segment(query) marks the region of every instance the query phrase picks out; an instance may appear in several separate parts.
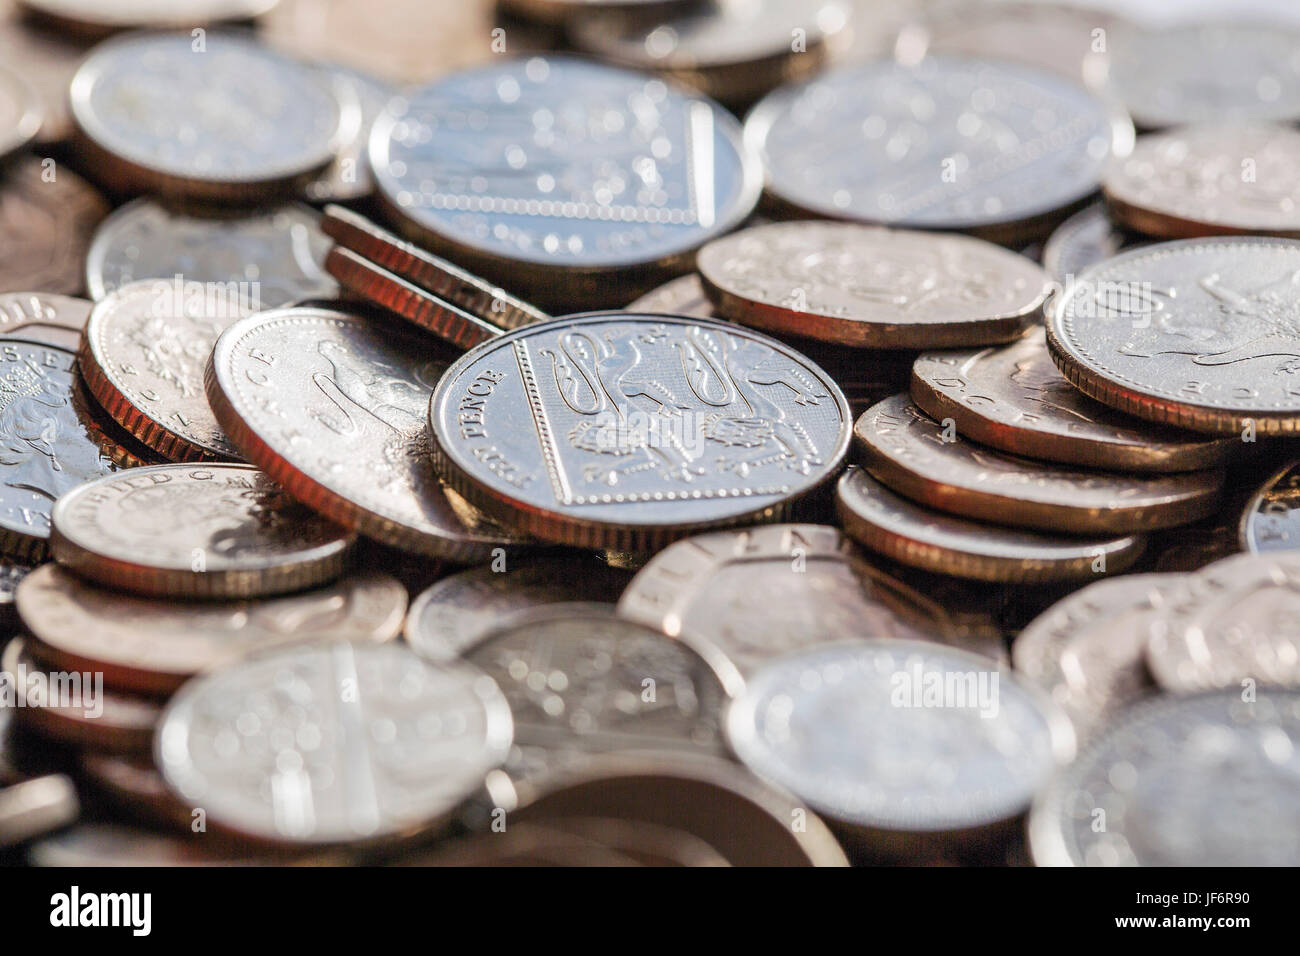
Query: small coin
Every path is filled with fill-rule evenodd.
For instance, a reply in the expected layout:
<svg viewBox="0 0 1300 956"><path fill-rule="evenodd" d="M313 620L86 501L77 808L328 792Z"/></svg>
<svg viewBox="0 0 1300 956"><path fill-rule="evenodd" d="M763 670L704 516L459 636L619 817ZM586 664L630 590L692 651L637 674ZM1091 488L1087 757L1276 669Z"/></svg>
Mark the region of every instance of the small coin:
<svg viewBox="0 0 1300 956"><path fill-rule="evenodd" d="M1295 811L1295 779L1300 770L1300 751L1287 745L1300 735L1300 693L1261 690L1252 702L1244 702L1239 690L1186 697L1161 696L1129 708L1036 798L1029 824L1029 840L1034 862L1040 866L1295 866L1300 863L1300 820ZM1105 827L1098 827L1099 811L1105 811Z"/></svg>
<svg viewBox="0 0 1300 956"><path fill-rule="evenodd" d="M85 45L39 27L19 17L7 1L0 5L0 60L13 72L18 74L36 90L44 119L34 141L43 146L58 144L67 139L73 130L66 94L75 72L86 52Z"/></svg>
<svg viewBox="0 0 1300 956"><path fill-rule="evenodd" d="M676 278L639 297L625 307L626 311L639 313L670 314L709 319L721 319L705 291L700 277L697 273Z"/></svg>
<svg viewBox="0 0 1300 956"><path fill-rule="evenodd" d="M294 501L253 466L168 464L136 469L84 484L59 498L52 514L51 554L61 565L108 587L157 597L248 598L298 591L331 582L343 572L355 536Z"/></svg>
<svg viewBox="0 0 1300 956"><path fill-rule="evenodd" d="M586 601L615 602L632 576L593 558L547 556L541 560L511 564L500 570L491 565L473 568L441 579L414 599L408 613L404 632L408 643L423 656L436 660L456 658L469 646L477 643L506 617L546 605Z"/></svg>
<svg viewBox="0 0 1300 956"><path fill-rule="evenodd" d="M321 229L338 244L429 293L501 328L510 329L552 318L547 313L449 262L403 240L358 214L337 205L326 206Z"/></svg>
<svg viewBox="0 0 1300 956"><path fill-rule="evenodd" d="M960 435L985 445L1033 458L1098 468L1144 472L1188 471L1220 465L1241 447L1239 438L1213 438L1132 418L1090 399L1073 386L1054 364L1041 327L1008 346L972 351L924 352L913 364L911 396L919 408L936 421L951 420Z"/></svg>
<svg viewBox="0 0 1300 956"><path fill-rule="evenodd" d="M149 192L196 199L248 201L298 193L334 160L349 122L328 81L312 68L277 54L239 33L208 32L201 53L188 33L128 35L99 44L78 70L71 87L73 119L104 180L122 192Z"/></svg>
<svg viewBox="0 0 1300 956"><path fill-rule="evenodd" d="M1103 202L1097 202L1074 214L1054 230L1043 247L1042 262L1045 269L1060 282L1067 283L1087 269L1128 249L1142 244L1142 239L1126 231L1112 221Z"/></svg>
<svg viewBox="0 0 1300 956"><path fill-rule="evenodd" d="M96 301L134 280L163 279L171 281L178 301L198 302L244 300L258 308L273 308L306 298L332 298L339 288L323 267L330 240L320 230L320 215L300 203L253 210L208 210L202 213L172 209L146 198L123 205L100 225L85 261L86 283Z"/></svg>
<svg viewBox="0 0 1300 956"><path fill-rule="evenodd" d="M0 67L0 160L20 149L36 137L43 120L43 106L37 93L23 77L5 67Z"/></svg>
<svg viewBox="0 0 1300 956"><path fill-rule="evenodd" d="M1300 238L1300 180L1293 171L1300 162L1300 132L1281 125L1212 123L1138 137L1132 154L1111 165L1102 186L1113 218L1128 228L1154 237L1181 238L1220 234L1255 234Z"/></svg>
<svg viewBox="0 0 1300 956"><path fill-rule="evenodd" d="M1073 756L1074 740L1068 722L1037 695L987 659L931 643L882 639L816 648L777 659L752 676L728 712L727 735L734 751L751 770L806 799L810 808L881 854L945 842L964 843L1017 820L1059 765Z"/></svg>
<svg viewBox="0 0 1300 956"><path fill-rule="evenodd" d="M157 0L115 0L111 4L98 0L17 0L25 11L71 31L90 36L100 36L121 30L145 29L158 30L185 30L220 22L251 20L273 8L280 0Z"/></svg>
<svg viewBox="0 0 1300 956"><path fill-rule="evenodd" d="M297 498L338 523L393 546L466 563L489 559L494 549L523 543L472 508L448 497L429 463L425 421L431 393L448 365L423 337L408 336L360 314L313 307L262 311L228 328L217 341L206 376L207 395L219 423L242 453Z"/></svg>
<svg viewBox="0 0 1300 956"><path fill-rule="evenodd" d="M196 673L227 664L260 649L315 639L387 642L399 633L406 606L406 591L394 578L375 572L352 576L332 585L295 595L247 601L166 601L128 595L97 587L50 563L27 576L19 588L16 603L21 619L35 638L29 649L44 664L66 670L103 672L106 685L116 690L167 696Z"/></svg>
<svg viewBox="0 0 1300 956"><path fill-rule="evenodd" d="M15 846L66 826L77 820L80 808L73 781L64 775L47 775L0 789L0 847Z"/></svg>
<svg viewBox="0 0 1300 956"><path fill-rule="evenodd" d="M1055 362L1069 380L1089 396L1115 408L1146 419L1212 433L1243 435L1289 433L1300 430L1300 390L1290 380L1300 368L1300 337L1291 318L1296 308L1294 289L1300 277L1300 241L1245 237L1175 241L1124 253L1086 272L1048 313L1047 340Z"/></svg>
<svg viewBox="0 0 1300 956"><path fill-rule="evenodd" d="M1134 535L1115 538L1072 539L1017 530L946 515L917 505L890 492L861 469L851 468L840 480L837 487L837 510L847 533L864 546L901 563L933 572L984 581L1040 583L1061 580L1083 580L1128 569L1143 552L1144 538Z"/></svg>
<svg viewBox="0 0 1300 956"><path fill-rule="evenodd" d="M106 201L96 190L69 170L35 158L22 158L0 172L0 288L6 291L36 289L47 293L78 294L84 289L84 265L94 229L109 211Z"/></svg>
<svg viewBox="0 0 1300 956"><path fill-rule="evenodd" d="M1288 551L1300 549L1300 462L1293 461L1274 474L1252 498L1246 508L1239 526L1239 541L1243 551L1265 554L1275 551Z"/></svg>
<svg viewBox="0 0 1300 956"><path fill-rule="evenodd" d="M848 407L840 390L817 366L775 340L738 327L680 317L610 311L517 329L467 354L442 377L429 410L431 445L440 474L469 501L512 527L543 539L577 546L649 552L691 532L732 524L778 521L837 472L848 445Z"/></svg>
<svg viewBox="0 0 1300 956"><path fill-rule="evenodd" d="M767 193L786 205L815 215L908 227L975 231L990 238L1022 242L1035 236L1095 191L1112 151L1121 155L1131 147L1132 127L1084 89L1056 75L1018 64L962 58L928 57L911 66L888 59L833 69L804 83L778 89L758 104L746 119L745 142L761 153L767 170Z"/></svg>
<svg viewBox="0 0 1300 956"><path fill-rule="evenodd" d="M341 103L354 99L360 108L349 112L356 120L341 138L343 144L338 155L324 173L305 188L305 197L313 202L344 202L362 199L369 196L373 190L374 182L366 157L369 139L373 124L395 93L392 87L359 71L333 65L319 67L328 76L335 89L335 94Z"/></svg>
<svg viewBox="0 0 1300 956"><path fill-rule="evenodd" d="M511 742L510 706L491 679L465 664L427 663L403 645L337 642L281 648L192 681L168 703L158 732L156 758L167 784L183 800L204 808L211 826L262 840L291 844L346 844L398 839L438 829L506 756Z"/></svg>
<svg viewBox="0 0 1300 956"><path fill-rule="evenodd" d="M93 303L84 299L63 295L34 292L0 293L0 336L38 337L72 350L77 349Z"/></svg>
<svg viewBox="0 0 1300 956"><path fill-rule="evenodd" d="M1073 471L1061 466L1009 455L975 444L924 415L904 394L874 405L854 424L855 439L868 471L891 490L933 508L981 521L1052 532L1084 535L1127 534L1190 523L1214 511L1225 476L1221 469L1169 474L1135 475L1098 471Z"/></svg>

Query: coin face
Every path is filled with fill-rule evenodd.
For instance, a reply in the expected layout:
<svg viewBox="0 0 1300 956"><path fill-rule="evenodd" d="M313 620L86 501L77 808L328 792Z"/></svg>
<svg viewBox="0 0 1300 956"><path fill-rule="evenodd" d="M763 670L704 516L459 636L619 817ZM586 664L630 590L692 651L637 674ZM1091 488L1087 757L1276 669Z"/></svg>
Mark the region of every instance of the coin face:
<svg viewBox="0 0 1300 956"><path fill-rule="evenodd" d="M735 752L756 774L791 790L819 814L847 825L879 831L927 832L968 830L1008 820L1026 811L1033 796L1074 749L1069 725L1012 677L984 658L926 642L876 640L814 649L780 658L753 675L728 712L727 736Z"/></svg>
<svg viewBox="0 0 1300 956"><path fill-rule="evenodd" d="M1239 691L1183 697L1163 696L1129 709L1036 799L1029 826L1030 848L1037 865L1117 866L1294 866L1300 859L1300 824L1295 813L1294 780L1300 769L1300 752L1285 745L1300 733L1300 693L1261 690L1253 702L1244 702ZM1223 807L1249 807L1249 812L1223 813Z"/></svg>
<svg viewBox="0 0 1300 956"><path fill-rule="evenodd" d="M1087 580L1100 574L1117 573L1130 567L1143 552L1144 540L1138 534L1112 538L1075 539L1017 530L943 514L920 506L894 494L861 469L852 467L838 482L836 502L845 531L862 544L901 563L939 573L985 581L1037 583L1058 580Z"/></svg>
<svg viewBox="0 0 1300 956"><path fill-rule="evenodd" d="M73 118L87 142L103 154L103 173L126 191L136 190L199 198L252 198L286 194L309 181L336 157L346 118L329 82L313 69L275 53L236 33L207 33L200 51L189 34L161 34L126 36L99 44L78 70L71 87Z"/></svg>
<svg viewBox="0 0 1300 956"><path fill-rule="evenodd" d="M435 245L498 262L497 272L518 275L524 266L544 267L549 275L618 269L674 260L737 225L753 208L760 189L760 170L741 144L739 126L715 103L640 73L567 57L506 58L487 66L456 73L394 101L376 123L369 151L381 198Z"/></svg>
<svg viewBox="0 0 1300 956"><path fill-rule="evenodd" d="M1146 472L1186 471L1219 465L1241 447L1238 438L1210 438L1190 432L1146 423L1091 400L1069 382L1052 361L1042 329L1036 329L1027 336L1002 348L922 353L913 364L911 398L933 420L952 419L958 433L982 444L1034 458L1100 468Z"/></svg>
<svg viewBox="0 0 1300 956"><path fill-rule="evenodd" d="M0 159L21 148L34 138L39 130L43 119L43 109L37 93L21 76L6 68L0 68Z"/></svg>
<svg viewBox="0 0 1300 956"><path fill-rule="evenodd" d="M241 598L297 591L329 582L341 573L355 537L291 499L261 472L251 466L214 464L202 466L179 464L135 469L85 484L61 497L53 510L52 554L61 565L112 588L161 597Z"/></svg>
<svg viewBox="0 0 1300 956"><path fill-rule="evenodd" d="M433 660L452 659L477 642L505 618L545 605L586 601L616 602L631 575L593 559L566 558L557 555L534 561L504 566L500 571L492 565L473 568L439 580L413 600L405 626L405 638L418 653Z"/></svg>
<svg viewBox="0 0 1300 956"><path fill-rule="evenodd" d="M217 296L224 300L242 299L260 308L278 307L305 298L331 298L338 293L338 285L324 270L323 263L331 242L320 230L320 215L304 205L288 204L261 211L237 211L194 215L170 209L150 199L141 199L125 205L113 213L97 231L85 262L86 281L92 297L97 300L135 280L162 279L171 281L182 299L205 301Z"/></svg>
<svg viewBox="0 0 1300 956"><path fill-rule="evenodd" d="M1246 237L1165 243L1124 253L1088 271L1063 297L1047 318L1047 340L1055 362L1070 381L1093 398L1140 417L1208 432L1231 433L1289 433L1300 429L1300 388L1290 380L1300 365L1300 335L1295 331L1293 290L1300 278L1300 241Z"/></svg>
<svg viewBox="0 0 1300 956"><path fill-rule="evenodd" d="M507 755L511 739L510 707L491 679L467 665L427 663L404 646L338 642L282 648L191 682L172 699L164 713L157 737L156 760L169 786L184 799L207 810L210 823L234 832L281 843L339 844L393 839L437 828Z"/></svg>
<svg viewBox="0 0 1300 956"><path fill-rule="evenodd" d="M56 294L29 292L0 293L0 336L34 337L75 351L79 346L84 328L90 313L92 303L84 299Z"/></svg>
<svg viewBox="0 0 1300 956"><path fill-rule="evenodd" d="M343 202L366 198L373 191L373 178L366 157L370 133L375 121L395 93L392 87L359 71L332 65L320 68L329 78L341 103L354 100L359 108L353 114L355 120L342 139L343 144L338 155L324 173L306 187L305 194L311 202Z"/></svg>
<svg viewBox="0 0 1300 956"><path fill-rule="evenodd" d="M1054 230L1043 247L1042 262L1045 269L1060 282L1068 282L1088 268L1127 249L1142 244L1142 240L1125 231L1111 220L1104 203L1097 202L1074 214Z"/></svg>
<svg viewBox="0 0 1300 956"><path fill-rule="evenodd" d="M1249 503L1241 520L1239 537L1242 550L1254 553L1265 553L1300 549L1300 462L1291 462L1271 477Z"/></svg>
<svg viewBox="0 0 1300 956"><path fill-rule="evenodd" d="M277 645L318 639L384 642L398 635L406 607L406 590L389 575L374 573L352 576L330 586L288 596L248 601L196 601L158 600L132 596L97 587L50 563L29 574L17 594L18 612L33 635L32 653L43 662L64 669L104 671L106 685L123 690L167 696L194 674L225 665L252 652Z"/></svg>
<svg viewBox="0 0 1300 956"><path fill-rule="evenodd" d="M267 310L231 326L217 341L206 378L208 397L219 423L243 454L298 499L341 524L394 546L459 561L486 560L496 548L521 543L470 508L462 507L447 498L428 458L425 422L430 395L447 365L426 339L416 338L360 315L319 308Z"/></svg>
<svg viewBox="0 0 1300 956"><path fill-rule="evenodd" d="M700 276L696 273L679 277L639 297L625 307L628 312L671 314L710 319L721 319L704 290Z"/></svg>
<svg viewBox="0 0 1300 956"><path fill-rule="evenodd" d="M781 519L797 501L835 474L848 446L848 408L840 389L817 366L777 341L741 328L681 317L614 312L593 314L518 329L467 354L442 377L430 409L431 443L441 474L470 501L512 526L544 539L579 546L630 551L654 550L673 539L712 526Z"/></svg>
<svg viewBox="0 0 1300 956"><path fill-rule="evenodd" d="M855 423L854 435L868 471L890 489L925 505L977 520L1059 533L1063 531L1081 535L1124 534L1189 523L1212 512L1225 476L1220 469L1162 475L1134 475L1097 471L1079 471L1005 454L967 441L951 429L925 416L906 396L895 396L870 408Z"/></svg>
<svg viewBox="0 0 1300 956"><path fill-rule="evenodd" d="M911 67L888 59L832 70L800 85L778 89L757 105L746 120L746 142L761 152L767 169L767 191L784 203L816 215L917 228L980 230L993 236L1019 234L1087 197L1095 190L1112 150L1123 154L1131 144L1132 131L1091 94L1061 77L1016 64L951 57L930 57Z"/></svg>
<svg viewBox="0 0 1300 956"><path fill-rule="evenodd" d="M50 166L34 158L23 158L0 172L0 288L7 290L37 289L47 293L78 294L84 289L84 264L93 230L108 212L108 205L99 193L69 170Z"/></svg>

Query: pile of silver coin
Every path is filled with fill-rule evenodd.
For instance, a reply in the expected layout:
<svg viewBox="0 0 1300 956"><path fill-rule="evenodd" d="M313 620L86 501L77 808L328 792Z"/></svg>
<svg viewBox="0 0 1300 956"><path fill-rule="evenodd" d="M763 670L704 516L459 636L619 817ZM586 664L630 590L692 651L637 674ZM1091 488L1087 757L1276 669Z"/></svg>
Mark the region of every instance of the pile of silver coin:
<svg viewBox="0 0 1300 956"><path fill-rule="evenodd" d="M1266 1L1176 17L1169 4L992 0L486 0L456 4L308 0L0 0L0 862L57 865L286 863L469 866L1300 865L1300 11Z"/></svg>

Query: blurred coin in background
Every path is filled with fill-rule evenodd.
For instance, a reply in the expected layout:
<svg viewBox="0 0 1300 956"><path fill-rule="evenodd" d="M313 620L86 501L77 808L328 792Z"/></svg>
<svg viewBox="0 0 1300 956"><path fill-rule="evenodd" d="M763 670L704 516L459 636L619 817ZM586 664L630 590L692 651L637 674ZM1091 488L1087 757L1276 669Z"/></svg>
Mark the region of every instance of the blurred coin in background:
<svg viewBox="0 0 1300 956"><path fill-rule="evenodd" d="M0 292L35 290L72 295L80 294L85 287L85 261L95 227L109 212L108 204L94 188L53 159L22 158L0 173Z"/></svg>

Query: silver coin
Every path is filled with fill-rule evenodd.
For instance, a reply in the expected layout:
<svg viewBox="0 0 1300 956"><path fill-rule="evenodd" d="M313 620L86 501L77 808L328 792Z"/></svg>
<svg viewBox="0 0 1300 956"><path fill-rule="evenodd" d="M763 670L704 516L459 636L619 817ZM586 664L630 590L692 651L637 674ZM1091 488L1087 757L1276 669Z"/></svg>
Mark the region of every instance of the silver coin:
<svg viewBox="0 0 1300 956"><path fill-rule="evenodd" d="M745 141L762 154L767 171L767 190L781 202L813 214L909 227L978 230L995 237L1024 233L1095 192L1111 153L1127 153L1133 130L1091 94L1061 77L1016 64L935 56L912 66L887 60L836 69L802 84L777 90L758 104L746 120Z"/></svg>
<svg viewBox="0 0 1300 956"><path fill-rule="evenodd" d="M86 282L92 298L98 300L131 282L144 279L170 279L180 299L206 301L217 295L226 301L244 300L258 308L273 308L306 298L332 298L338 294L338 285L324 270L324 260L331 242L320 230L320 215L304 205L292 204L253 211L209 212L199 215L173 210L148 198L125 204L104 220L96 233L86 260Z"/></svg>
<svg viewBox="0 0 1300 956"><path fill-rule="evenodd" d="M1300 864L1300 816L1295 811L1295 781L1300 772L1300 750L1291 744L1300 734L1300 692L1261 691L1253 702L1244 702L1239 692L1160 698L1130 708L1041 793L1034 806L1029 825L1030 850L1037 865L1094 866L1295 866Z"/></svg>
<svg viewBox="0 0 1300 956"><path fill-rule="evenodd" d="M0 68L0 160L19 149L35 137L39 131L43 121L43 109L37 93L22 77L6 68Z"/></svg>
<svg viewBox="0 0 1300 956"><path fill-rule="evenodd" d="M135 867L244 866L271 865L275 860L265 855L251 852L245 847L229 847L215 841L210 833L185 839L171 835L163 835L147 829L112 823L84 822L35 842L27 850L28 863L38 867L81 868L91 867L118 868Z"/></svg>
<svg viewBox="0 0 1300 956"><path fill-rule="evenodd" d="M170 788L191 805L205 808L211 826L270 841L295 844L345 844L394 839L437 828L507 755L511 740L510 706L491 679L467 665L432 665L401 644L380 645L338 642L297 646L266 654L190 682L168 703L159 728L155 758Z"/></svg>
<svg viewBox="0 0 1300 956"><path fill-rule="evenodd" d="M1068 282L1088 268L1142 243L1141 239L1125 231L1111 220L1103 202L1097 202L1074 214L1054 230L1043 247L1042 262L1045 269L1060 282Z"/></svg>
<svg viewBox="0 0 1300 956"><path fill-rule="evenodd" d="M1291 462L1271 477L1250 501L1243 514L1239 529L1239 542L1243 550L1254 553L1300 550L1300 462Z"/></svg>
<svg viewBox="0 0 1300 956"><path fill-rule="evenodd" d="M75 821L81 811L73 781L65 775L47 775L0 789L0 848L10 847L59 829Z"/></svg>
<svg viewBox="0 0 1300 956"><path fill-rule="evenodd" d="M817 366L777 341L737 327L674 316L649 316L618 312L589 315L522 328L480 346L458 361L440 381L429 411L433 451L441 473L466 499L507 523L539 538L580 546L646 552L693 531L745 522L781 520L797 501L834 476L848 448L848 406L837 386Z"/></svg>
<svg viewBox="0 0 1300 956"><path fill-rule="evenodd" d="M370 134L375 121L396 92L392 87L359 71L332 65L319 68L329 76L340 102L355 100L359 108L352 114L356 121L344 133L339 154L324 173L305 188L305 197L313 202L344 202L364 198L372 192L374 183L367 156Z"/></svg>
<svg viewBox="0 0 1300 956"><path fill-rule="evenodd" d="M646 293L627 305L625 309L630 312L685 315L698 318L721 319L705 292L699 274L692 274L676 278Z"/></svg>
<svg viewBox="0 0 1300 956"><path fill-rule="evenodd" d="M275 7L279 0L113 0L107 3L100 0L16 0L23 8L34 15L51 20L59 26L88 34L101 34L127 29L181 30L226 21L252 20Z"/></svg>

